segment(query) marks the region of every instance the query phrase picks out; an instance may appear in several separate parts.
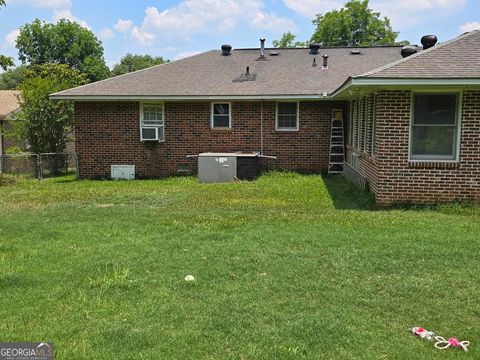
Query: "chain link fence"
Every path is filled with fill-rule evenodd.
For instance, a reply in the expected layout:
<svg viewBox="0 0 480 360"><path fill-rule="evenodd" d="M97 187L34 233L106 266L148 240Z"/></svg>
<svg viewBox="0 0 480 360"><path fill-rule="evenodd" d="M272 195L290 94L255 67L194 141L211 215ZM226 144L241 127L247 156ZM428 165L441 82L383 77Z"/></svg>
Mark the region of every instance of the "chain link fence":
<svg viewBox="0 0 480 360"><path fill-rule="evenodd" d="M32 154L24 153L26 154L10 154L0 156L0 173L5 174L19 175L41 179L68 175L73 173L78 179L78 161L77 154L73 153L54 153Z"/></svg>

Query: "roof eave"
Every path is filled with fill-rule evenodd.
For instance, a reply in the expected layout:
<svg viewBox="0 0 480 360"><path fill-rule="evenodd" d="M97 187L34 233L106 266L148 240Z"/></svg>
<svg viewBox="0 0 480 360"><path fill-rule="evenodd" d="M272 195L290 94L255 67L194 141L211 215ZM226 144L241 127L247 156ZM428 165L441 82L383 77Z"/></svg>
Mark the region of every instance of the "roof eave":
<svg viewBox="0 0 480 360"><path fill-rule="evenodd" d="M440 79L426 78L350 78L345 83L332 93L330 97L333 99L343 98L350 93L351 87L413 87L424 86L438 87L471 86L475 87L480 86L480 78L444 78Z"/></svg>
<svg viewBox="0 0 480 360"><path fill-rule="evenodd" d="M327 95L322 94L294 95L285 94L287 95L193 95L186 96L182 95L164 95L152 96L130 95L123 96L115 95L70 95L52 94L49 99L56 100L91 101L161 101L189 101L212 100L327 100L331 98Z"/></svg>

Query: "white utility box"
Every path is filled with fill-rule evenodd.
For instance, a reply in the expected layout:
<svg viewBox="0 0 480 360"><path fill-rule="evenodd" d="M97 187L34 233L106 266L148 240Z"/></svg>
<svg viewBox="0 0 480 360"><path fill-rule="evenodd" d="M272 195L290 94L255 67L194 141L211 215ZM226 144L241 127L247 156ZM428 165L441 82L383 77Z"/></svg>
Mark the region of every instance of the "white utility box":
<svg viewBox="0 0 480 360"><path fill-rule="evenodd" d="M118 180L134 180L135 178L135 165L112 165L111 168L111 179Z"/></svg>

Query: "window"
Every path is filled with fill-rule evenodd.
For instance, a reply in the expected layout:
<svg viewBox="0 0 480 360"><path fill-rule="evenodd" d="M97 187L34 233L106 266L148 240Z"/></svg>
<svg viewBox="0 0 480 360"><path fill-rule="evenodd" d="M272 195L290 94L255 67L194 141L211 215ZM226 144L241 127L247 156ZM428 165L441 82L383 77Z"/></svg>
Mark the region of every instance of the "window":
<svg viewBox="0 0 480 360"><path fill-rule="evenodd" d="M285 131L297 131L299 128L298 120L299 116L298 111L298 102L277 102L276 121L276 130Z"/></svg>
<svg viewBox="0 0 480 360"><path fill-rule="evenodd" d="M141 141L164 141L164 127L163 108L163 104L141 104Z"/></svg>
<svg viewBox="0 0 480 360"><path fill-rule="evenodd" d="M371 155L374 157L376 153L376 109L377 105L376 103L377 99L375 94L373 98L372 113L372 122L371 145Z"/></svg>
<svg viewBox="0 0 480 360"><path fill-rule="evenodd" d="M457 157L457 140L459 123L458 110L458 94L415 94L413 101L411 137L411 159L417 160L455 160Z"/></svg>
<svg viewBox="0 0 480 360"><path fill-rule="evenodd" d="M231 128L231 103L212 103L212 109L211 128Z"/></svg>

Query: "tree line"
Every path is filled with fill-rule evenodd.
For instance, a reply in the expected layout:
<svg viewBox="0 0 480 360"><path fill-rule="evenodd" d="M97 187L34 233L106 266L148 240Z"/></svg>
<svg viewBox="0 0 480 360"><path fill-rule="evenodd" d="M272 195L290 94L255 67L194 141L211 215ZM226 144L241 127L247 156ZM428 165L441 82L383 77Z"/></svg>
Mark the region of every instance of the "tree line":
<svg viewBox="0 0 480 360"><path fill-rule="evenodd" d="M74 22L64 19L54 23L48 23L37 19L21 27L16 43L18 58L23 64L12 69L14 64L13 59L0 54L0 68L8 70L0 75L0 89L20 89L20 100L21 109L15 116L18 121L12 121L14 130L6 135L27 140L30 151L36 153L52 153L65 151L73 127L74 115L73 103L69 101L50 101L49 95L63 90L150 67L167 62L163 57L127 54L110 70L104 61L104 49L101 43L91 31ZM272 42L275 47L303 47L313 42L326 46L364 46L397 44L398 33L393 30L389 19L370 9L368 0L350 0L340 9L317 15L313 22L316 28L309 41L298 41L295 34L286 31L280 39ZM0 0L0 8L6 5L5 0Z"/></svg>

